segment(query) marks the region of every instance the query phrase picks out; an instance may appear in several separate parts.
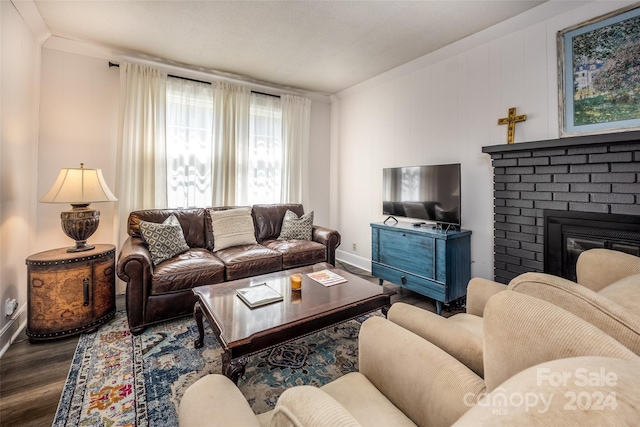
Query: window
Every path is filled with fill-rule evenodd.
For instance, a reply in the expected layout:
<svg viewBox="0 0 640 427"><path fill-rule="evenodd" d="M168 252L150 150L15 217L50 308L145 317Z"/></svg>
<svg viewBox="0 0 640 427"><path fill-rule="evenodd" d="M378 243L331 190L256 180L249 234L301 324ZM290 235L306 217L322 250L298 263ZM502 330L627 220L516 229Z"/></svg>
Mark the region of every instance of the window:
<svg viewBox="0 0 640 427"><path fill-rule="evenodd" d="M282 111L280 98L272 96L252 93L250 107L250 122L248 160L248 174L246 204L277 203L281 201L281 186L283 155L282 138Z"/></svg>
<svg viewBox="0 0 640 427"><path fill-rule="evenodd" d="M212 140L213 118L213 98L211 85L179 79L170 78L167 82L166 117L167 194L167 202L169 208L203 207L212 205Z"/></svg>
<svg viewBox="0 0 640 427"><path fill-rule="evenodd" d="M170 78L167 82L166 117L167 198L168 208L178 208L212 206L213 180L215 163L214 155L213 118L213 90L210 84ZM281 185L283 158L282 133L282 110L280 97L252 93L250 98L249 117L249 140L244 142L246 149L246 156L237 156L238 161L247 163L237 168L237 180L239 189L236 199L236 205L246 205L264 203L279 203L283 197Z"/></svg>

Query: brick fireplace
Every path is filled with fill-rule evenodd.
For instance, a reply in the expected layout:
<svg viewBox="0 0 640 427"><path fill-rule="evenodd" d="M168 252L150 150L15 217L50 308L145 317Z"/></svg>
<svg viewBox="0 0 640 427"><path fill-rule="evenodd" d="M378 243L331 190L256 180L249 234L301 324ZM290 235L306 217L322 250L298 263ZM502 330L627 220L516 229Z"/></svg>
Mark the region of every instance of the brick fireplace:
<svg viewBox="0 0 640 427"><path fill-rule="evenodd" d="M640 131L594 135L503 145L483 147L482 151L491 155L494 171L494 279L506 284L514 277L526 271L546 271L557 275L557 259L575 263L576 252L591 247L608 247L633 253L640 247ZM556 217L575 218L559 246L565 253L545 255L545 217L555 213ZM605 223L594 227L616 232L609 235L594 231L579 230L576 241L575 230L586 228L596 216ZM558 234L558 229L547 226L547 235ZM567 265L569 273L575 267Z"/></svg>

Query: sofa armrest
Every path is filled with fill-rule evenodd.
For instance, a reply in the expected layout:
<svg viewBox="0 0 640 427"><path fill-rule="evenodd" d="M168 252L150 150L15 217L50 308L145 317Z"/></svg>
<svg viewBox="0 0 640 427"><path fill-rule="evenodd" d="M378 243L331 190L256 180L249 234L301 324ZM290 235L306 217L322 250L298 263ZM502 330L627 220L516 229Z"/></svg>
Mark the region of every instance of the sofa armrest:
<svg viewBox="0 0 640 427"><path fill-rule="evenodd" d="M123 244L118 257L117 268L117 273L119 278L126 282L129 282L131 278L130 273L130 269L128 269L128 262L138 262L142 265L149 268L152 273L153 266L148 248L141 237L129 237Z"/></svg>
<svg viewBox="0 0 640 427"><path fill-rule="evenodd" d="M438 427L449 426L468 410L485 389L484 381L455 358L428 341L390 321L379 317L371 317L364 322L359 333L359 370L390 401L416 424Z"/></svg>
<svg viewBox="0 0 640 427"><path fill-rule="evenodd" d="M596 292L618 280L631 275L640 273L640 257L618 251L597 248L599 249L591 249L581 253L577 261L576 270L578 283Z"/></svg>
<svg viewBox="0 0 640 427"><path fill-rule="evenodd" d="M141 332L144 321L144 312L150 286L153 270L153 266L148 248L140 237L129 237L123 244L118 257L117 268L118 277L127 283L126 290L126 297L127 315L131 332Z"/></svg>
<svg viewBox="0 0 640 427"><path fill-rule="evenodd" d="M482 336L478 335L454 322L432 312L407 304L398 302L393 304L387 315L388 319L393 322L429 341L445 351L468 367L480 377L484 377L483 360L483 343Z"/></svg>
<svg viewBox="0 0 640 427"><path fill-rule="evenodd" d="M233 426L261 427L259 422L244 396L232 381L223 375L211 374L200 379L187 388L180 402L178 411L180 427L187 427L218 426L222 427Z"/></svg>
<svg viewBox="0 0 640 427"><path fill-rule="evenodd" d="M336 230L330 229L325 227L313 225L312 240L316 242L320 243L326 246L327 250L327 258L326 262L330 263L331 265L335 265L335 254L336 248L340 245L341 241L341 237L340 233Z"/></svg>
<svg viewBox="0 0 640 427"><path fill-rule="evenodd" d="M276 406L273 411L270 426L275 427L332 427L336 426L353 427L360 427L359 423L342 405L321 389L310 386L299 386L286 390L279 398Z"/></svg>
<svg viewBox="0 0 640 427"><path fill-rule="evenodd" d="M471 279L467 287L466 308L466 313L482 317L483 317L484 309L488 300L497 293L507 289L506 285L482 278L475 277Z"/></svg>

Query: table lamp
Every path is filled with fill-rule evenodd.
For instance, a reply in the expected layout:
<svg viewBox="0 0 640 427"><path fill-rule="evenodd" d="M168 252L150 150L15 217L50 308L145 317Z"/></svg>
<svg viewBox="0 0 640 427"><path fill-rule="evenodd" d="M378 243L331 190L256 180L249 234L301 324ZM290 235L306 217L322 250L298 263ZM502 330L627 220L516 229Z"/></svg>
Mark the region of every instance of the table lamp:
<svg viewBox="0 0 640 427"><path fill-rule="evenodd" d="M65 234L76 241L75 247L68 248L66 252L80 252L94 249L95 246L87 244L87 239L98 229L100 211L89 208L90 203L116 201L118 200L109 189L104 180L101 169L85 169L82 162L79 168L62 168L55 182L51 188L39 201L45 203L68 203L72 205L72 210L61 212L61 221L63 230Z"/></svg>

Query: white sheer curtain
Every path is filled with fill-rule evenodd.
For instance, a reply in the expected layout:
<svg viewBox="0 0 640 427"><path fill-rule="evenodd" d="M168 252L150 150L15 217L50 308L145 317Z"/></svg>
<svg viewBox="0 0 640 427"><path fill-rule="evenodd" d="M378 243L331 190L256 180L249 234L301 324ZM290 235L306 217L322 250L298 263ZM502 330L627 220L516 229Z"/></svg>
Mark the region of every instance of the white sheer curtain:
<svg viewBox="0 0 640 427"><path fill-rule="evenodd" d="M169 78L167 84L166 131L166 146L168 182L168 207L172 208L185 207L201 207L212 206L213 202L212 198L213 142L212 136L213 130L213 90L210 84L174 78Z"/></svg>
<svg viewBox="0 0 640 427"><path fill-rule="evenodd" d="M117 234L115 238L121 245L126 237L126 226L129 213L134 210L167 207L167 177L165 146L165 108L167 75L162 71L145 66L123 62L120 66L120 100L116 184L118 199L117 205L118 213L115 217L114 229Z"/></svg>
<svg viewBox="0 0 640 427"><path fill-rule="evenodd" d="M212 202L213 206L236 205L241 188L244 184L237 182L238 170L237 165L246 164L248 153L248 141L250 106L250 88L223 82L217 82L213 84L214 98L213 123L214 135L213 198Z"/></svg>
<svg viewBox="0 0 640 427"><path fill-rule="evenodd" d="M301 203L306 206L308 201L308 155L310 124L310 111L311 101L306 98L284 94L281 98L282 106L282 129L283 151L281 202L286 203Z"/></svg>
<svg viewBox="0 0 640 427"><path fill-rule="evenodd" d="M115 227L117 240L122 243L126 237L126 221L130 212L141 209L293 202L306 204L308 192L308 155L310 112L310 99L285 94L280 98L251 93L250 88L225 82L209 84L170 78L162 71L141 65L123 62L120 66L121 94L118 140L117 179L118 209Z"/></svg>
<svg viewBox="0 0 640 427"><path fill-rule="evenodd" d="M238 171L239 193L238 204L242 205L276 203L280 202L281 194L281 172L283 160L282 137L282 111L280 97L251 93L249 136L246 160Z"/></svg>

